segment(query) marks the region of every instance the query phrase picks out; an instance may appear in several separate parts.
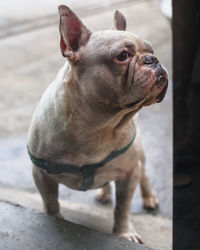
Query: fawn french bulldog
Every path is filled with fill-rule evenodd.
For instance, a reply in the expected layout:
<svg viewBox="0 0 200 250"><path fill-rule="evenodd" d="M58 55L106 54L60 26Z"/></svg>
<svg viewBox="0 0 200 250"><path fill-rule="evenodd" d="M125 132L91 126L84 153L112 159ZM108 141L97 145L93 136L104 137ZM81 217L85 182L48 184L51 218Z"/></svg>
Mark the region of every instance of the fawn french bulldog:
<svg viewBox="0 0 200 250"><path fill-rule="evenodd" d="M67 62L61 69L56 78L43 95L36 109L30 126L28 140L28 151L33 164L33 175L35 183L42 197L45 211L52 216L62 217L59 210L58 195L58 184L61 183L73 189L85 191L89 189L102 188L96 199L101 202L110 200L111 190L109 182L114 181L116 186L116 204L114 214L114 222L113 233L119 236L133 241L142 243L142 238L135 230L130 219L130 209L132 197L139 182L145 207L154 208L158 205L157 197L151 186L145 171L145 156L142 148L140 132L137 126L137 113L142 107L156 103L161 102L167 89L168 81L168 76L166 71L153 54L152 46L146 41L129 32L126 32L126 20L120 12L115 11L115 30L111 30L94 32L90 31L68 7L61 5L59 9L60 19L60 47L63 56L67 58Z"/></svg>

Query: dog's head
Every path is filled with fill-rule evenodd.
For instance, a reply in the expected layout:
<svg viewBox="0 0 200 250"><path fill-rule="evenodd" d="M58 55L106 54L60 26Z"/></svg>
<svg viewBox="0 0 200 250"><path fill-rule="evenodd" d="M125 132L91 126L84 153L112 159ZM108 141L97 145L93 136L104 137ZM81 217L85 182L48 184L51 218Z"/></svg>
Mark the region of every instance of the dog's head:
<svg viewBox="0 0 200 250"><path fill-rule="evenodd" d="M95 32L88 30L76 15L67 7L63 5L59 6L60 20L60 32L61 36L60 45L61 51L64 57L67 57L72 67L74 80L78 83L82 93L90 105L107 109L127 109L135 110L139 109L143 106L149 105L153 103L162 101L166 92L168 83L168 76L166 71L153 54L152 46L146 41L129 32L125 31L126 25L126 21L123 15L117 11L115 13L115 30L111 30Z"/></svg>

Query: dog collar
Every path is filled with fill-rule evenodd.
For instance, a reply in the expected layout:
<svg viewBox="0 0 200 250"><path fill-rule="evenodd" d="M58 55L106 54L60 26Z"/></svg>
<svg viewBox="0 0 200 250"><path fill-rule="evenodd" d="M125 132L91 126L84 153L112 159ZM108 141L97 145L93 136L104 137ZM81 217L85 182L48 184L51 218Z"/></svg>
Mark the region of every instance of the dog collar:
<svg viewBox="0 0 200 250"><path fill-rule="evenodd" d="M118 156L126 152L132 144L135 139L136 135L136 129L135 131L132 139L127 146L118 151L114 151L105 158L105 159L98 163L87 165L85 165L81 167L71 164L61 164L53 163L53 162L49 160L39 159L34 156L33 156L28 147L27 148L29 156L34 165L42 169L46 170L47 173L52 174L56 174L54 175L65 173L82 173L82 184L80 190L85 191L89 189L90 189L94 182L95 173L96 169L100 168L101 167Z"/></svg>

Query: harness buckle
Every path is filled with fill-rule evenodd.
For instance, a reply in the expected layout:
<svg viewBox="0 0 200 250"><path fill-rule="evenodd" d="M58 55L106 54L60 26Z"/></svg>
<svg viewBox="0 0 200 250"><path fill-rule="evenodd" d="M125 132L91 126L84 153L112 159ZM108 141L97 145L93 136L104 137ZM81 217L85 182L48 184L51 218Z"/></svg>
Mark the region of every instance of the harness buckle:
<svg viewBox="0 0 200 250"><path fill-rule="evenodd" d="M95 173L96 170L95 166L90 165L86 165L81 168L82 176L82 184L80 190L85 191L89 189L93 185L94 181Z"/></svg>

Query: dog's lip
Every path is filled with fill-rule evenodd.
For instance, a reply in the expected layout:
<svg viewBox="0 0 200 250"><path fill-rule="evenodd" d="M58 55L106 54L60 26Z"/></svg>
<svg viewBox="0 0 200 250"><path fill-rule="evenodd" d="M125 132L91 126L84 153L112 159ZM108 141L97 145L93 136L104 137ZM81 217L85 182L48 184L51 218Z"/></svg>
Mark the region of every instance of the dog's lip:
<svg viewBox="0 0 200 250"><path fill-rule="evenodd" d="M141 98L140 100L130 103L126 104L125 106L128 108L132 108L142 101Z"/></svg>
<svg viewBox="0 0 200 250"><path fill-rule="evenodd" d="M155 83L154 87L159 88L157 89L161 89L160 90L155 99L154 99L156 103L160 103L163 99L166 93L168 86L168 78L166 74L164 77L164 79L162 79L162 82L159 82L159 81ZM144 98L140 99L134 102L129 103L124 106L127 108L133 108L139 104L140 103L145 103L145 99L147 98ZM148 104L148 101L147 102Z"/></svg>
<svg viewBox="0 0 200 250"><path fill-rule="evenodd" d="M163 86L162 90L160 92L157 96L156 98L156 102L159 103L163 100L166 93L168 87L168 83L164 86Z"/></svg>
<svg viewBox="0 0 200 250"><path fill-rule="evenodd" d="M163 86L162 86L161 90L157 95L155 99L154 99L156 103L158 103L162 101L165 95L168 85L167 84ZM144 99L139 99L138 101L132 102L125 105L126 108L132 108L132 109L140 103L143 103L144 105L146 104L145 99L147 98L142 98ZM147 102L148 104L149 100L147 100Z"/></svg>

